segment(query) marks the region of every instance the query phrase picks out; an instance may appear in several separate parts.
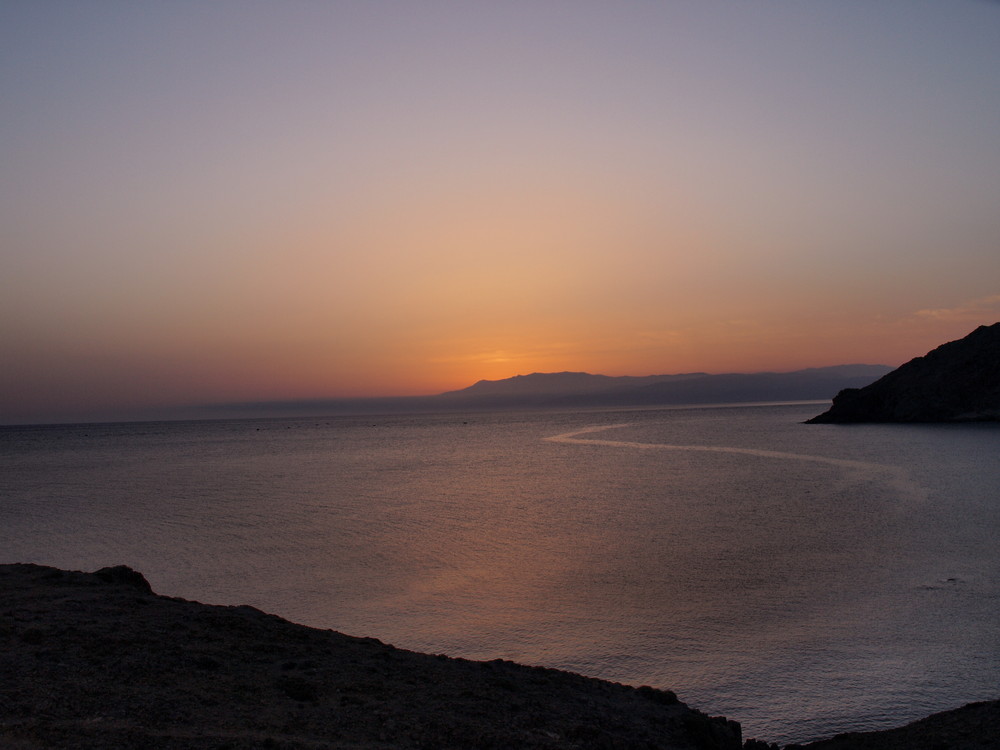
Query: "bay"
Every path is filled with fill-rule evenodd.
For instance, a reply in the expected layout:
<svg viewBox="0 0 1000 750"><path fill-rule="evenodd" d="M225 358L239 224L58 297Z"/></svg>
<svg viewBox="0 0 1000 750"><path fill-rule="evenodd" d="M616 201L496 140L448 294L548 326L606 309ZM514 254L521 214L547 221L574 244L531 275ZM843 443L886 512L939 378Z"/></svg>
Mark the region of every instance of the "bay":
<svg viewBox="0 0 1000 750"><path fill-rule="evenodd" d="M386 416L0 428L0 560L88 570L123 562L143 572L157 592L216 604L249 604L304 624L379 638L400 647L479 659L502 658L675 690L691 706L741 721L746 736L782 743L887 726L1000 693L1000 501L1000 431L993 425L803 425L821 405L775 404L668 409Z"/></svg>

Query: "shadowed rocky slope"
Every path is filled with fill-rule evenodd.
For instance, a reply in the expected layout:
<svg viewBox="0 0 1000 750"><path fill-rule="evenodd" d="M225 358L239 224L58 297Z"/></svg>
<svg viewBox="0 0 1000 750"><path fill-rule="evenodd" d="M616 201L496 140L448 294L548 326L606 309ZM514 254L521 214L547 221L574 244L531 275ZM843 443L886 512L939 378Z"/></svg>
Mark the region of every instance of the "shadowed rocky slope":
<svg viewBox="0 0 1000 750"><path fill-rule="evenodd" d="M997 750L1000 746L1000 701L989 701L970 704L954 710L939 713L899 728L875 732L848 733L802 746L802 750ZM801 746L792 746L785 750L792 750Z"/></svg>
<svg viewBox="0 0 1000 750"><path fill-rule="evenodd" d="M925 355L914 359L863 388L842 390L834 399L830 410L811 419L810 423L906 422L1000 421L1000 322L989 326L981 326L964 338L944 344Z"/></svg>
<svg viewBox="0 0 1000 750"><path fill-rule="evenodd" d="M670 692L619 685L551 669L534 668L503 661L482 663L403 651L373 640L299 626L248 607L219 607L154 595L142 575L121 566L88 574L30 565L1 565L0 570L0 746L6 750L45 748L228 748L311 748L658 748L674 750L737 750L741 746L739 725L689 709Z"/></svg>
<svg viewBox="0 0 1000 750"><path fill-rule="evenodd" d="M505 661L477 662L404 651L374 640L300 626L249 607L213 606L155 595L141 574L120 565L89 574L33 565L0 565L0 749L37 750L43 748L177 750L184 748L223 750L266 748L290 750L451 749L739 750L741 743L739 724L689 709L672 692L626 686L550 669L524 666ZM1000 702L972 705L887 732L846 735L806 746L812 750L995 750L1000 747ZM748 739L745 750L776 750L777 746Z"/></svg>

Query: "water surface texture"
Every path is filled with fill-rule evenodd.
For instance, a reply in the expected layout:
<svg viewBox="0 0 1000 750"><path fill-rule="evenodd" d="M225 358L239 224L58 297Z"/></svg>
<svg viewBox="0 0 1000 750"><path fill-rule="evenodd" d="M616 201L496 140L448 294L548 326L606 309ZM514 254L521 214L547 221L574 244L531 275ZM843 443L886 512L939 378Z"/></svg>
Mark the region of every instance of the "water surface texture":
<svg viewBox="0 0 1000 750"><path fill-rule="evenodd" d="M247 603L301 623L379 638L401 647L480 659L505 658L631 683L673 689L692 706L741 721L745 735L778 742L802 741L843 731L884 727L973 700L996 698L1000 689L1000 500L1000 431L994 426L802 425L824 407L816 404L698 408L0 428L0 562L35 562L86 571L121 562L143 571L157 592L213 603Z"/></svg>

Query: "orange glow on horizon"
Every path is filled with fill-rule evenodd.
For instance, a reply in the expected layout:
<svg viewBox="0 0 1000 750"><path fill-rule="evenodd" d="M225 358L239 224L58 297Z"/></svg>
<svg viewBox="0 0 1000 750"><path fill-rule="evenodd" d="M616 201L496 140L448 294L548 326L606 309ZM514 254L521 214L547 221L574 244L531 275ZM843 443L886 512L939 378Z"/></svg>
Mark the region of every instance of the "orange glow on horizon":
<svg viewBox="0 0 1000 750"><path fill-rule="evenodd" d="M1000 229L996 217L1000 167L998 93L1000 14L986 3L921 4L900 27L895 8L858 4L590 3L570 14L554 4L394 5L359 3L256 4L232 14L198 3L148 5L124 15L102 3L81 4L68 16L47 3L7 3L5 117L0 159L6 168L0 203L0 423L129 412L140 407L268 400L431 394L532 372L581 371L611 375L780 371L845 363L898 364L1000 317Z"/></svg>

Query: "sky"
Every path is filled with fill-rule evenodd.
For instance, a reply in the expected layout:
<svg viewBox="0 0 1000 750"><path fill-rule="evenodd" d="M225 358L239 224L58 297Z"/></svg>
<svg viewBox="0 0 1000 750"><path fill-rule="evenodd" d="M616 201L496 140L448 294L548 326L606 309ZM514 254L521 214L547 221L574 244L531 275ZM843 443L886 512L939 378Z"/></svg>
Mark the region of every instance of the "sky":
<svg viewBox="0 0 1000 750"><path fill-rule="evenodd" d="M118 419L176 405L289 399L430 394L518 374L572 370L613 375L777 371L850 363L899 364L1000 318L1000 7L993 0L524 0L194 1L157 3L0 0L0 424Z"/></svg>

